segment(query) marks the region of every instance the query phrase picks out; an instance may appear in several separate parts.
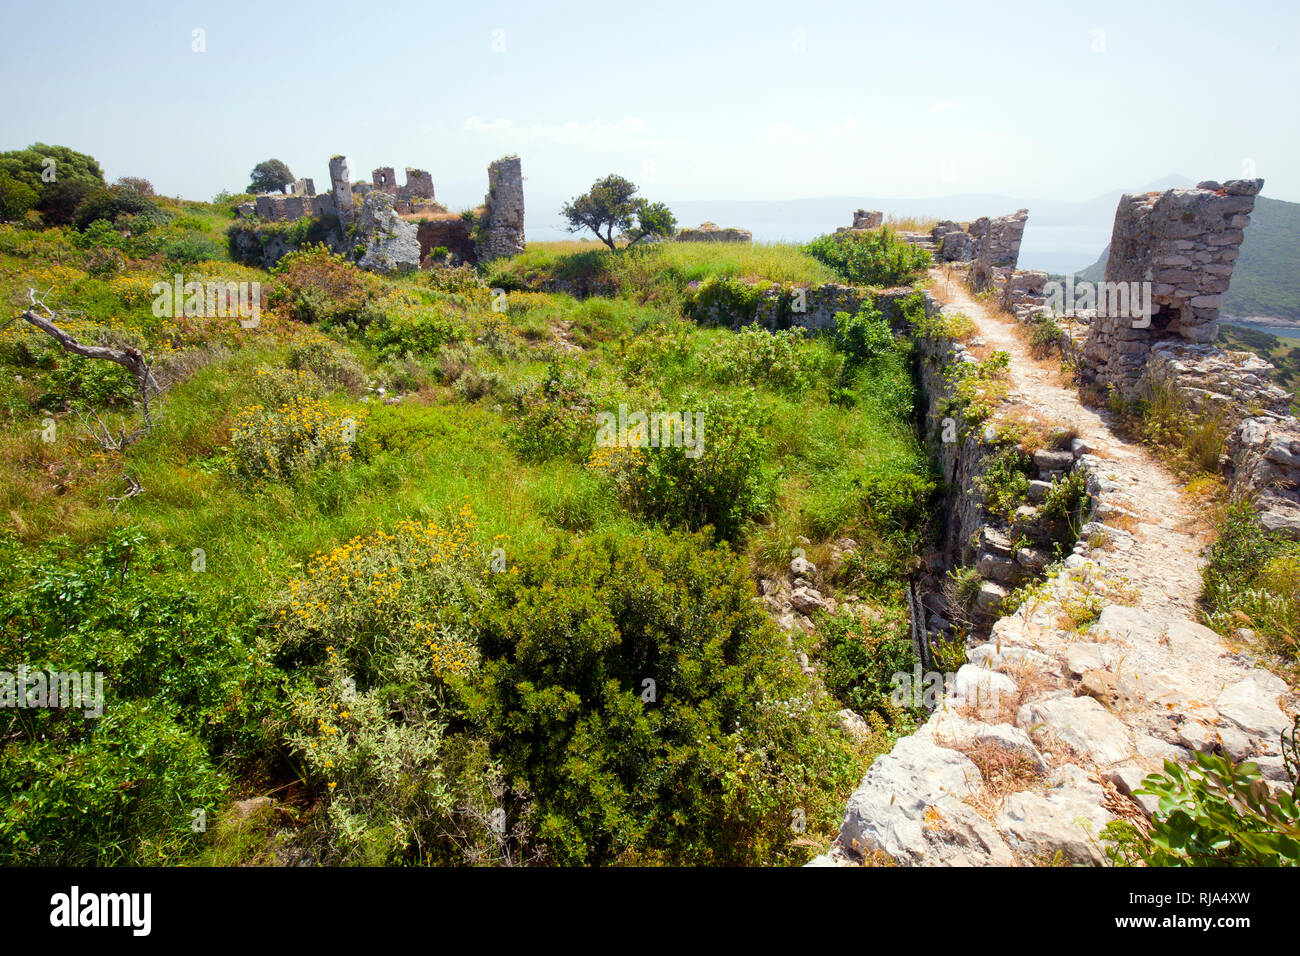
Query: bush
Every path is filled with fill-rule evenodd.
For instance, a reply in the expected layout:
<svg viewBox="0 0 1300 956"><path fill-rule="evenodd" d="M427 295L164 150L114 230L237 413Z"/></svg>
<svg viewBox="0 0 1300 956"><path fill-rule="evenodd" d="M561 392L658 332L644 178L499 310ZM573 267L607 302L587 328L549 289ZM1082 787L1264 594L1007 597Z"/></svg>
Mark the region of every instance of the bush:
<svg viewBox="0 0 1300 956"><path fill-rule="evenodd" d="M356 538L312 559L304 576L290 582L279 613L279 633L285 650L310 663L293 705L293 721L288 740L306 767L309 782L320 791L326 807L315 821L326 862L381 864L397 862L465 862L459 849L466 836L461 812L470 791L459 786L444 700L452 687L476 670L478 654L471 620L482 598L486 564L474 541L472 516L466 509L449 524L403 520L390 530ZM485 813L477 837L483 840L488 820Z"/></svg>
<svg viewBox="0 0 1300 956"><path fill-rule="evenodd" d="M1224 634L1243 626L1253 629L1276 650L1293 658L1300 657L1300 591L1296 584L1300 577L1300 546L1263 529L1251 503L1243 500L1230 503L1219 523L1217 540L1206 551L1206 563L1202 572L1203 590L1201 601L1209 624Z"/></svg>
<svg viewBox="0 0 1300 956"><path fill-rule="evenodd" d="M238 477L252 481L293 481L310 469L326 464L342 464L352 461L356 444L356 432L368 412L363 408L345 416L319 397L320 383L312 373L273 369L263 366L258 369L256 392L263 400L240 411L231 433L229 451L232 470Z"/></svg>
<svg viewBox="0 0 1300 956"><path fill-rule="evenodd" d="M106 189L94 193L78 206L75 215L75 225L78 230L86 230L93 222L102 221L115 225L129 221L134 231L143 231L167 221L171 217L148 197L132 189Z"/></svg>
<svg viewBox="0 0 1300 956"><path fill-rule="evenodd" d="M751 396L717 396L704 400L688 395L683 398L683 415L701 415L702 427L694 431L695 448L686 448L684 442L658 447L596 447L589 464L611 476L626 507L651 519L671 526L698 530L710 525L722 539L733 540L740 535L747 521L768 509L774 491L762 464L768 445L761 432L768 418Z"/></svg>
<svg viewBox="0 0 1300 956"><path fill-rule="evenodd" d="M374 319L366 324L365 341L377 350L383 358L392 358L407 354L436 354L444 345L466 339L469 329L464 308L445 297L437 297L431 301L423 296L407 292L390 292L377 299L369 310Z"/></svg>
<svg viewBox="0 0 1300 956"><path fill-rule="evenodd" d="M817 377L828 368L824 355L816 347L805 342L803 329L793 329L772 333L753 324L735 333L716 339L705 353L706 374L722 384L767 385L778 390L797 394L809 391Z"/></svg>
<svg viewBox="0 0 1300 956"><path fill-rule="evenodd" d="M896 345L888 320L869 302L864 302L857 313L852 315L846 312L838 312L835 316L836 327L834 337L836 348L845 354L851 364L870 364L895 350Z"/></svg>
<svg viewBox="0 0 1300 956"><path fill-rule="evenodd" d="M358 360L344 347L331 339L321 336L313 336L296 342L289 352L288 365L290 369L307 371L323 382L346 390L354 395L359 394L365 383L365 375Z"/></svg>
<svg viewBox="0 0 1300 956"><path fill-rule="evenodd" d="M911 674L917 661L910 635L907 613L896 606L885 610L860 615L848 612L820 615L817 622L817 632L820 642L819 659L822 665L821 676L826 689L845 706L864 716L875 713L892 723L898 719L899 711L891 699L893 675L897 673Z"/></svg>
<svg viewBox="0 0 1300 956"><path fill-rule="evenodd" d="M810 255L829 266L851 283L878 286L902 285L915 279L929 267L932 258L928 252L897 237L887 227L878 231L860 235L850 234L824 235L807 244L803 249Z"/></svg>
<svg viewBox="0 0 1300 956"><path fill-rule="evenodd" d="M253 771L273 754L272 728L279 716L278 674L255 641L258 613L241 600L229 600L204 587L193 586L188 552L177 574L175 553L156 548L141 534L126 529L78 553L61 540L27 551L11 539L0 540L0 653L10 671L16 666L103 674L103 715L87 718L81 708L0 709L0 737L6 744L0 765L0 862L74 866L176 862L194 851L201 837L192 831L194 809L214 816L228 784L221 767Z"/></svg>
<svg viewBox="0 0 1300 956"><path fill-rule="evenodd" d="M596 422L592 399L574 377L558 364L552 363L547 368L543 378L522 392L516 400L506 440L523 460L537 462L563 457L581 461L588 457L596 436Z"/></svg>
<svg viewBox="0 0 1300 956"><path fill-rule="evenodd" d="M811 700L779 633L754 601L746 566L730 550L693 535L648 533L634 538L560 539L550 551L526 557L516 575L499 575L481 637L483 690L475 705L506 770L533 794L538 837L556 863L746 864L804 860L790 821L802 813L811 832L831 832L840 817L840 792L851 785L856 771L827 704Z"/></svg>
<svg viewBox="0 0 1300 956"><path fill-rule="evenodd" d="M1126 821L1111 822L1103 832L1111 862L1122 865L1177 866L1300 866L1300 810L1296 777L1297 760L1295 727L1288 748L1291 791L1272 792L1254 763L1237 763L1217 754L1193 753L1195 763L1187 767L1166 759L1163 773L1148 776L1137 793L1153 796L1160 801L1148 835Z"/></svg>
<svg viewBox="0 0 1300 956"><path fill-rule="evenodd" d="M1001 449L994 454L982 474L974 478L974 487L984 496L984 506L989 513L1007 520L1027 499L1031 478L1036 472L1031 458L1016 446L1012 445Z"/></svg>
<svg viewBox="0 0 1300 956"><path fill-rule="evenodd" d="M277 279L268 296L269 306L279 309L298 321L316 323L323 328L345 325L364 326L374 316L367 308L378 293L379 284L373 276L360 270L341 256L334 255L323 245L314 245L286 254L270 272Z"/></svg>

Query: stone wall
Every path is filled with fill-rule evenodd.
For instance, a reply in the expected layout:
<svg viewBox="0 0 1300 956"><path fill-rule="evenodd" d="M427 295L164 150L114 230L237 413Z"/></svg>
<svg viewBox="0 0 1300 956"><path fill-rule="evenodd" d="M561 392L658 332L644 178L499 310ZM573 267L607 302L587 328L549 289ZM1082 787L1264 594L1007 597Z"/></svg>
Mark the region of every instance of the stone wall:
<svg viewBox="0 0 1300 956"><path fill-rule="evenodd" d="M1105 865L1099 833L1118 814L1134 818L1154 813L1154 800L1136 793L1144 777L1170 759L1186 764L1198 750L1256 762L1270 788L1290 791L1278 734L1291 723L1287 684L1222 645L1218 635L1191 619L1191 612L1156 602L1138 608L1128 573L1151 554L1134 556L1151 529L1128 531L1101 521L1129 511L1135 486L1149 493L1140 458L1101 457L1083 444L1055 455L1034 455L1041 477L1070 471L1084 475L1090 520L1081 527L1073 550L1014 613L994 620L987 641L968 646L965 665L939 679L937 707L918 730L875 760L847 802L837 841L810 865L851 865L884 857L899 865ZM1008 565L1027 576L1038 574L1037 561L1022 565L1009 535L984 513L972 485L995 446L979 427L955 443L938 439L951 398L947 372L974 359L959 342L918 339L927 427L952 492L946 501L943 567L974 558L981 573ZM999 588L986 581L978 600L996 617ZM988 768L1020 765L1026 783L1004 781ZM946 624L924 598L925 626L932 636ZM1085 630L1073 622L1084 605L1101 609ZM1300 449L1288 444L1266 459L1279 462ZM842 710L841 723L850 734L860 717ZM806 674L817 670L801 660ZM1159 554L1164 543L1147 548Z"/></svg>
<svg viewBox="0 0 1300 956"><path fill-rule="evenodd" d="M355 220L356 212L350 180L350 171L347 158L340 155L331 158L329 162L331 185L336 215L344 229Z"/></svg>
<svg viewBox="0 0 1300 956"><path fill-rule="evenodd" d="M264 223L285 222L308 217L338 219L337 240L330 243L345 248L354 242L350 228L357 223L364 205L374 195L388 200L367 207L367 233L389 250L374 258L368 252L361 262L409 264L417 248L420 260L427 263L430 249L443 245L465 263L518 254L524 250L524 203L520 162L518 156L504 157L489 166L489 191L485 206L482 249L477 248L471 228L459 219L448 216L446 208L435 203L432 177L428 171L406 167L406 183L399 186L392 166L374 169L371 182L352 182L347 158L338 154L329 160L331 192L316 196L312 179L297 180L288 195L263 194L237 208L240 219L258 219ZM390 217L425 216L432 217L409 230L392 224ZM239 240L241 249L246 248L251 259L263 260L266 256L244 237ZM286 250L276 246L273 251L281 256Z"/></svg>
<svg viewBox="0 0 1300 956"><path fill-rule="evenodd" d="M524 251L524 200L520 159L516 155L495 160L489 167L489 192L485 198L486 220L483 243L478 252L479 262L486 262L499 257L516 255Z"/></svg>
<svg viewBox="0 0 1300 956"><path fill-rule="evenodd" d="M1104 286L1068 278L1050 295L1046 293L1047 273L994 269L986 282L998 291L998 303L1022 323L1035 326L1049 318L1060 322L1057 343L1082 382L1102 385L1133 401L1171 390L1191 415L1203 415L1206 426L1221 428L1227 436L1220 469L1236 488L1253 496L1263 527L1300 540L1300 423L1288 412L1293 396L1272 381L1273 366L1251 352L1222 350L1206 341L1218 334L1218 307L1229 280L1261 180L1203 182L1195 188L1125 196L1119 202Z"/></svg>
<svg viewBox="0 0 1300 956"><path fill-rule="evenodd" d="M948 220L942 220L931 231L931 237L936 249L935 255L937 260L944 262L969 262L975 255L975 241L967 231L959 223Z"/></svg>
<svg viewBox="0 0 1300 956"><path fill-rule="evenodd" d="M878 229L883 223L883 211L857 209L854 213L852 227L837 227L836 233Z"/></svg>
<svg viewBox="0 0 1300 956"><path fill-rule="evenodd" d="M703 324L738 328L755 323L771 331L799 327L811 332L833 330L835 326L834 315L840 311L855 313L871 295L852 286L835 283L813 286L771 286L762 290L753 309L737 311L735 304L725 299L695 303L691 308L692 318ZM692 293L698 283L687 289Z"/></svg>
<svg viewBox="0 0 1300 956"><path fill-rule="evenodd" d="M1024 230L1028 217L1028 210L1021 209L1012 214L991 219L982 217L971 224L969 232L974 246L970 280L972 285L977 291L989 287L1001 277L1015 271Z"/></svg>
<svg viewBox="0 0 1300 956"><path fill-rule="evenodd" d="M475 262L475 245L469 225L459 218L422 221L417 224L417 239L419 243L421 264L427 264L431 250L440 247L445 248L464 262Z"/></svg>
<svg viewBox="0 0 1300 956"><path fill-rule="evenodd" d="M750 231L732 227L721 228L710 222L705 222L695 229L688 229L680 230L674 237L676 241L689 242L752 242L752 235Z"/></svg>
<svg viewBox="0 0 1300 956"><path fill-rule="evenodd" d="M1083 352L1091 375L1096 381L1128 391L1142 377L1150 350L1158 341L1170 339L1198 343L1213 342L1219 331L1218 317L1223 295L1227 289L1262 179L1201 183L1195 188L1123 196L1119 202L1105 275L1107 283L1122 283L1146 296L1150 307L1141 315L1132 308L1099 307L1092 317Z"/></svg>

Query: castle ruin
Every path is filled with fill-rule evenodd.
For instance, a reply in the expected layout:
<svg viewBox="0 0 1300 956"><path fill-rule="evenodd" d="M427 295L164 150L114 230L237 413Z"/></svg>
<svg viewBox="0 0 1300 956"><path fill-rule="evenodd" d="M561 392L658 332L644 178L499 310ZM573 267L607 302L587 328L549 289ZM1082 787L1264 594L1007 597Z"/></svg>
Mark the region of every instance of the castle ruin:
<svg viewBox="0 0 1300 956"><path fill-rule="evenodd" d="M297 180L286 194L261 194L236 209L240 218L265 222L290 222L309 217L336 217L343 233L340 245L349 246L348 228L363 223L369 233L380 228L386 252L365 259L389 267L410 265L411 249L419 248L418 263L427 265L434 250L444 250L463 261L486 261L524 251L524 201L520 158L508 155L489 166L489 190L480 216L454 214L436 202L432 175L426 170L406 167L404 184L399 184L393 167L373 169L370 182L353 182L347 158L338 154L329 160L331 191L317 196L312 179ZM419 217L419 224L407 222L405 217ZM367 205L367 198L383 196Z"/></svg>

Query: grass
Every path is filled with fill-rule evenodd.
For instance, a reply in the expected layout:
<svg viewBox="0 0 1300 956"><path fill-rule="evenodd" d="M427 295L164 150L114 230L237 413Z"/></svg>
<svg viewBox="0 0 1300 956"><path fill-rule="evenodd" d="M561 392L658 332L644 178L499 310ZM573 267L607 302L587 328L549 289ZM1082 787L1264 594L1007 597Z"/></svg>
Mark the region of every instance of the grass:
<svg viewBox="0 0 1300 956"><path fill-rule="evenodd" d="M612 252L599 243L569 241L565 242L530 243L522 255L493 264L487 278L491 285L508 289L537 289L550 280L603 285L638 301L676 306L688 285L710 278L811 285L838 281L835 272L809 256L798 245L778 244L665 242Z"/></svg>
<svg viewBox="0 0 1300 956"><path fill-rule="evenodd" d="M217 674L262 736L256 773L214 744L202 779L233 797L286 786L280 684L305 679L297 665L275 657L272 612L317 556L405 521L444 522L463 511L474 515L477 536L514 556L605 535L630 542L654 527L584 455L550 454L546 434L527 457L512 440L530 396L545 405L549 383L564 382L566 398L547 407L557 421L585 422L598 409L689 409L705 402L748 402L754 417L737 425L757 436L744 463L763 492L728 544L702 537L700 547L722 560L735 553L753 574L783 569L799 536L820 556L838 536L859 541L858 557L834 582L881 606L898 606L902 583L924 546L933 480L912 424L913 399L907 343L896 343L868 361L850 363L827 338L698 327L678 310L686 284L710 277L779 282L834 282L834 272L793 246L670 243L613 255L584 243L541 244L495 267L486 280L515 290L542 275L610 276L621 295L592 299L511 290L504 312L491 311L486 287L471 294L437 292L428 274L376 280L383 295L400 291L463 322L426 329L418 307L403 313L413 338L397 345L346 323L328 331L265 310L259 328L242 330L235 320L153 316L150 287L176 271L259 281L269 290L281 279L215 258L179 268L161 252L126 258L122 272L94 277L83 268L91 254L69 230L30 231L0 225L0 295L19 303L30 286L50 291L49 303L69 316L64 326L83 340L131 341L172 370L155 427L123 452L104 450L83 432L76 409L93 410L111 424L138 421L115 365L76 362L20 320L0 331L0 409L10 420L0 437L0 541L26 560L46 562L51 547L70 561L112 541L129 540L122 576L136 546L156 557L138 588L178 588L198 596L180 626L159 624L165 651L182 654L196 629L225 634L203 602L241 607L239 664L270 678L255 694L243 674ZM334 350L347 374L320 388L331 415L361 421L351 454L277 482L237 478L230 466L231 431L242 411L258 401L259 370ZM183 859L225 864L268 860L266 821L238 823L216 806L211 840L198 842L186 831L143 851L128 838L97 856L101 861ZM179 237L219 238L231 217L221 206L176 204ZM286 819L307 819L327 803L321 792L291 776ZM163 722L149 727L191 756L203 748ZM145 490L113 508L128 474ZM47 419L55 423L55 441L41 440ZM83 572L48 569L53 581ZM822 781L814 767L791 771ZM103 632L130 636L130 626Z"/></svg>

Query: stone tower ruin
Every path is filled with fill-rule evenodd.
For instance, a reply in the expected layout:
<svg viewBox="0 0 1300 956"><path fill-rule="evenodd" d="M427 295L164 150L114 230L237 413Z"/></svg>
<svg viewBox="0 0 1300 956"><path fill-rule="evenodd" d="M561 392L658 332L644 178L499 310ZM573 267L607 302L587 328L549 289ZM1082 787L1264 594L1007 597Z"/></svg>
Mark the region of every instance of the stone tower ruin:
<svg viewBox="0 0 1300 956"><path fill-rule="evenodd" d="M479 261L484 262L500 257L516 255L524 251L524 203L521 167L519 156L508 156L490 163L489 169L489 192L485 198L486 220L484 239L478 250Z"/></svg>
<svg viewBox="0 0 1300 956"><path fill-rule="evenodd" d="M1220 310L1262 180L1204 181L1193 188L1122 196L1117 210L1105 276L1106 282L1146 288L1150 295L1151 315L1114 314L1116 310L1099 309L1084 345L1084 353L1100 381L1127 389L1143 375L1151 348L1163 339L1187 343L1212 343L1218 336Z"/></svg>

